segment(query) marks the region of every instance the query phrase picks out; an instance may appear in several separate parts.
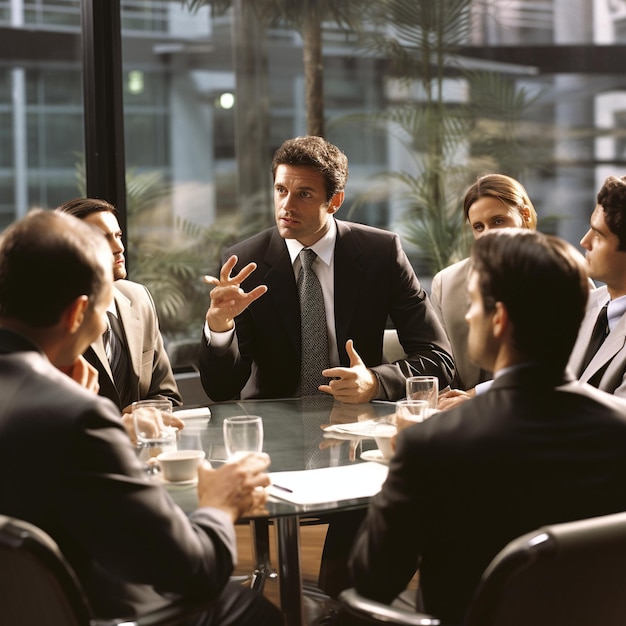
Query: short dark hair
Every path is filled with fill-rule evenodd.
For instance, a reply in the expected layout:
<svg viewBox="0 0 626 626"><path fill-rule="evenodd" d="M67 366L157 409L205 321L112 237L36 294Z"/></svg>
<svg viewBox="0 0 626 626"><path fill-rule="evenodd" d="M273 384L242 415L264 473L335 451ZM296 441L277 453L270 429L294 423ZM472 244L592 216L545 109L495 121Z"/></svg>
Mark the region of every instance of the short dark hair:
<svg viewBox="0 0 626 626"><path fill-rule="evenodd" d="M84 219L92 214L100 212L110 212L117 217L117 211L115 207L105 200L95 198L79 197L64 203L56 208L56 211L70 214L80 219Z"/></svg>
<svg viewBox="0 0 626 626"><path fill-rule="evenodd" d="M626 176L619 177L609 176L605 181L597 195L597 204L603 207L605 222L610 231L618 237L618 250L622 251L626 250Z"/></svg>
<svg viewBox="0 0 626 626"><path fill-rule="evenodd" d="M106 283L107 272L113 271L109 262L103 265L103 259L110 259L110 250L101 232L70 215L35 208L23 218L9 226L0 237L0 316L15 319L35 328L45 328L58 322L63 312L78 296L85 295L89 297L91 307L98 302Z"/></svg>
<svg viewBox="0 0 626 626"><path fill-rule="evenodd" d="M345 154L338 148L321 137L313 136L303 136L287 140L278 148L274 155L271 168L273 180L276 176L276 171L279 165L305 166L313 168L320 172L324 178L325 182L327 201L330 201L335 194L345 190L348 177L348 160Z"/></svg>
<svg viewBox="0 0 626 626"><path fill-rule="evenodd" d="M478 273L479 287L485 310L492 311L498 301L504 305L513 324L513 339L517 350L528 359L560 368L565 367L577 336L585 312L589 289L588 278L584 257L571 245L558 237L527 229L509 228L487 232L475 241L471 256L474 270Z"/></svg>

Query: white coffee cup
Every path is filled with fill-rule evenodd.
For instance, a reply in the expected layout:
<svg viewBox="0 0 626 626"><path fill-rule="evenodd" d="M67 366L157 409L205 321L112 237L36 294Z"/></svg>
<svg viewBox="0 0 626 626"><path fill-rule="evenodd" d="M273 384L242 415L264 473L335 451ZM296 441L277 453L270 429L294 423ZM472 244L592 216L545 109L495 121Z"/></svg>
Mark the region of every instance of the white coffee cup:
<svg viewBox="0 0 626 626"><path fill-rule="evenodd" d="M392 438L397 432L397 428L391 424L378 424L374 431L374 438L379 450L385 459L389 459L393 454L393 450L391 442Z"/></svg>
<svg viewBox="0 0 626 626"><path fill-rule="evenodd" d="M180 482L189 481L197 478L197 470L198 466L204 459L206 455L203 450L179 450L160 453L157 457L164 479L169 482Z"/></svg>

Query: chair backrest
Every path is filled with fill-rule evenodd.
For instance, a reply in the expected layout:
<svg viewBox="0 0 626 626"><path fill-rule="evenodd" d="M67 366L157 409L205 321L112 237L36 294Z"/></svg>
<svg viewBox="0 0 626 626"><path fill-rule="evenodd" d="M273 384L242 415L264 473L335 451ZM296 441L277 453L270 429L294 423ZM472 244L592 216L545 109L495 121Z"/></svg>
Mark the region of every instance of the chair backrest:
<svg viewBox="0 0 626 626"><path fill-rule="evenodd" d="M467 615L465 626L553 626L557 625L584 626L620 626L626 623L626 512L577 521L546 526L512 541L495 557L484 573Z"/></svg>
<svg viewBox="0 0 626 626"><path fill-rule="evenodd" d="M88 603L73 571L62 555L57 545L45 532L29 523L0 515L0 616L3 624L43 626L89 626L92 616Z"/></svg>
<svg viewBox="0 0 626 626"><path fill-rule="evenodd" d="M398 360L405 359L407 355L399 341L396 329L392 328L390 329L385 329L383 339L383 353L388 362L392 363Z"/></svg>

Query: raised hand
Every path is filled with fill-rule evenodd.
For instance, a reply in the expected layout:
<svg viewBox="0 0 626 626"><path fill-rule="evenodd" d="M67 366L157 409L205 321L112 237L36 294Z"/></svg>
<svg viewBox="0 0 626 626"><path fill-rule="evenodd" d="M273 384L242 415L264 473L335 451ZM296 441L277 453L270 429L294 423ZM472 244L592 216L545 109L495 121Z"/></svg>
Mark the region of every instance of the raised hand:
<svg viewBox="0 0 626 626"><path fill-rule="evenodd" d="M234 318L242 312L253 302L267 292L267 286L261 284L246 294L239 285L258 267L255 263L250 263L234 276L230 275L238 259L234 254L224 264L221 269L219 278L211 276L204 276L203 281L214 286L210 293L211 304L206 314L206 320L210 330L217 332L224 332L234 328Z"/></svg>

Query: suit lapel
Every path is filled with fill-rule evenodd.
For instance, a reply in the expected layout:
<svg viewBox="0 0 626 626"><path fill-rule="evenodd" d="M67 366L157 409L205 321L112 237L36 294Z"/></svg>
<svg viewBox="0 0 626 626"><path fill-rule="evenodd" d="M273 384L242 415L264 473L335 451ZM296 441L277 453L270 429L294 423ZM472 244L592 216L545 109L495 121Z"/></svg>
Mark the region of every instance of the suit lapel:
<svg viewBox="0 0 626 626"><path fill-rule="evenodd" d="M362 286L366 276L366 269L363 263L363 251L353 237L349 225L337 220L337 237L335 245L334 264L334 290L335 326L340 362L347 364L348 360L345 346L352 320L357 311L358 300L357 295L362 292Z"/></svg>
<svg viewBox="0 0 626 626"><path fill-rule="evenodd" d="M592 332L598 315L603 305L608 301L609 297L605 287L601 287L590 293L590 299L587 311L582 323L571 355L569 361L569 367L576 375L580 369L590 341ZM603 351L604 344L601 349L595 356L589 364L585 371L590 372L590 366ZM605 344L609 343L609 338L606 339Z"/></svg>
<svg viewBox="0 0 626 626"><path fill-rule="evenodd" d="M289 338L298 354L300 350L300 323L299 302L297 288L291 260L284 240L279 234L277 229L273 229L264 260L267 268L263 281L268 287L268 292L264 297L270 297L275 304L275 308L287 332Z"/></svg>
<svg viewBox="0 0 626 626"><path fill-rule="evenodd" d="M610 333L598 351L591 360L580 377L581 381L586 382L593 377L596 372L605 367L626 344L626 314L620 320L616 326Z"/></svg>
<svg viewBox="0 0 626 626"><path fill-rule="evenodd" d="M99 395L108 398L122 410L120 398L112 378L109 362L105 354L101 339L90 346L84 354L85 359L98 371L98 381L100 386Z"/></svg>
<svg viewBox="0 0 626 626"><path fill-rule="evenodd" d="M142 351L142 324L130 300L119 290L115 288L114 298L120 321L124 333L130 359L130 366L135 378L138 379L141 367Z"/></svg>

